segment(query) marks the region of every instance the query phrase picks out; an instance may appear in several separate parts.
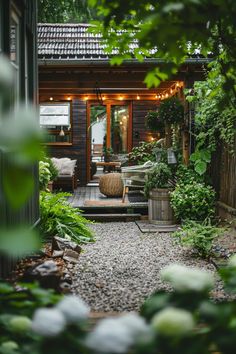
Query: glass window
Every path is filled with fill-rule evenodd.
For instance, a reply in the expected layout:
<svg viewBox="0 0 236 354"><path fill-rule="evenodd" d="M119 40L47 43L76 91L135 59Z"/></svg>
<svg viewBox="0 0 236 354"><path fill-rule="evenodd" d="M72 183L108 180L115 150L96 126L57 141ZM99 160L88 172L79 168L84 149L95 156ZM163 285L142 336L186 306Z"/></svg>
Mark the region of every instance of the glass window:
<svg viewBox="0 0 236 354"><path fill-rule="evenodd" d="M41 103L40 106L40 126L46 129L48 133L46 139L46 143L56 143L60 142L69 143L71 142L71 131L70 108L70 103Z"/></svg>

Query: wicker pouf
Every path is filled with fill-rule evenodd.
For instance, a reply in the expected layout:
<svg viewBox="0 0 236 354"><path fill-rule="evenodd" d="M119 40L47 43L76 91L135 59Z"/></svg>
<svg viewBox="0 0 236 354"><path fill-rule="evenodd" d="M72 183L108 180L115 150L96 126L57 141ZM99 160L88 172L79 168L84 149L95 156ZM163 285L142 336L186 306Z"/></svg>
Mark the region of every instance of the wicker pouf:
<svg viewBox="0 0 236 354"><path fill-rule="evenodd" d="M122 196L123 190L123 184L120 173L107 173L109 174L105 174L100 177L99 186L100 192L108 197L118 197Z"/></svg>

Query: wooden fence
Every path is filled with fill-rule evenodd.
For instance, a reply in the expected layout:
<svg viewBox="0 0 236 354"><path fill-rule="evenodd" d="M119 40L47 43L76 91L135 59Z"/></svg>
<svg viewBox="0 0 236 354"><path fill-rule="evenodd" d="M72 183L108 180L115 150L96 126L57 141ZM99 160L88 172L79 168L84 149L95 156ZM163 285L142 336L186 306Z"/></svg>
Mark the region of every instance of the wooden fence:
<svg viewBox="0 0 236 354"><path fill-rule="evenodd" d="M223 145L219 146L213 157L211 167L211 173L212 177L213 185L217 192L218 206L218 210L219 214L222 218L226 218L231 220L236 219L236 134L235 137L233 149L234 153L231 153L227 147Z"/></svg>

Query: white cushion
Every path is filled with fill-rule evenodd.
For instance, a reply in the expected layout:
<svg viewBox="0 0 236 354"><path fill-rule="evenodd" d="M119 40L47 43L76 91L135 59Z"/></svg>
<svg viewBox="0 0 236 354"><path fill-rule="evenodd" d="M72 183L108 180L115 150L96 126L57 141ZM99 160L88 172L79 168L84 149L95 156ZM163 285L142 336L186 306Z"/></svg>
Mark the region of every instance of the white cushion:
<svg viewBox="0 0 236 354"><path fill-rule="evenodd" d="M53 158L55 157L51 158L52 161L57 170L58 170L59 176L64 175L71 176L73 175L77 160L72 160L69 158Z"/></svg>

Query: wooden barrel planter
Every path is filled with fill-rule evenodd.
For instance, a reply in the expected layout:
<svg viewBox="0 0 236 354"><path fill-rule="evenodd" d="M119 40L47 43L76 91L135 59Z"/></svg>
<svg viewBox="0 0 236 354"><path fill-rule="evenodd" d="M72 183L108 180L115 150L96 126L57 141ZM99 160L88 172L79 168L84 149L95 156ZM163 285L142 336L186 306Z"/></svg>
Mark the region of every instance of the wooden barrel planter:
<svg viewBox="0 0 236 354"><path fill-rule="evenodd" d="M171 225L175 223L174 220L174 216L173 211L170 204L170 189L158 188L150 191L149 195L148 204L148 210L149 222L154 224L165 225Z"/></svg>

